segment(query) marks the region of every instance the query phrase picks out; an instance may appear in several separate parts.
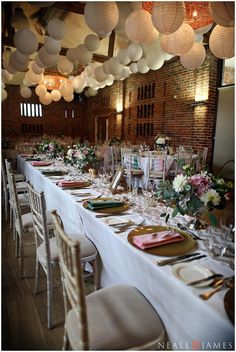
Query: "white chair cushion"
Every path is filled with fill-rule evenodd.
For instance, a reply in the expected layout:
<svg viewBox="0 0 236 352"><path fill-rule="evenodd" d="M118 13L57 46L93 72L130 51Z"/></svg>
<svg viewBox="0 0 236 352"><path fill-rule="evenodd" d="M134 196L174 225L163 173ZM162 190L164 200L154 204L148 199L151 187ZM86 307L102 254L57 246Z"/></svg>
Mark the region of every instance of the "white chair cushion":
<svg viewBox="0 0 236 352"><path fill-rule="evenodd" d="M23 228L27 230L28 229L33 227L33 218L31 213L26 213L28 214L23 214L22 216L22 220ZM53 224L53 220L50 212L47 212L47 224L50 226L54 225Z"/></svg>
<svg viewBox="0 0 236 352"><path fill-rule="evenodd" d="M80 252L81 260L82 262L86 261L86 262L91 260L95 258L96 257L97 253L97 250L95 246L92 241L82 234L77 234L76 237L80 242ZM94 258L92 258L93 256Z"/></svg>
<svg viewBox="0 0 236 352"><path fill-rule="evenodd" d="M50 247L51 258L51 262L58 262L59 258L58 249L56 239L55 237L49 239ZM46 258L45 243L43 242L37 249L37 257L40 263L42 263L44 266L46 263Z"/></svg>
<svg viewBox="0 0 236 352"><path fill-rule="evenodd" d="M17 192L27 192L27 187L26 182L17 182L16 184L16 188Z"/></svg>
<svg viewBox="0 0 236 352"><path fill-rule="evenodd" d="M134 287L126 285L119 285L99 290L87 296L86 295L87 307L88 326L89 332L90 350L122 350L146 343L158 338L164 338L165 334L164 328L158 315L152 306L140 292ZM74 309L71 309L66 318L66 326L70 344L73 350L79 350L78 331L78 323L76 314Z"/></svg>
<svg viewBox="0 0 236 352"><path fill-rule="evenodd" d="M19 173L15 174L14 173L15 179L15 181L18 182L25 181L25 176L23 174Z"/></svg>
<svg viewBox="0 0 236 352"><path fill-rule="evenodd" d="M18 199L20 206L26 205L29 206L29 198L27 193L23 193L18 195Z"/></svg>

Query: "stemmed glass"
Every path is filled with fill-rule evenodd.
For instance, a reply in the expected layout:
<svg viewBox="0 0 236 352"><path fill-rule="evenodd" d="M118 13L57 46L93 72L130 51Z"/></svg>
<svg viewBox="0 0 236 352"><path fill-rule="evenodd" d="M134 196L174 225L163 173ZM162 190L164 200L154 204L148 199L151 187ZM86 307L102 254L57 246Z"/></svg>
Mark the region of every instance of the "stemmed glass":
<svg viewBox="0 0 236 352"><path fill-rule="evenodd" d="M147 181L149 182L143 183L142 188L142 193L145 199L144 204L143 213L146 209L148 211L150 206L150 202L153 195L153 183L151 181Z"/></svg>

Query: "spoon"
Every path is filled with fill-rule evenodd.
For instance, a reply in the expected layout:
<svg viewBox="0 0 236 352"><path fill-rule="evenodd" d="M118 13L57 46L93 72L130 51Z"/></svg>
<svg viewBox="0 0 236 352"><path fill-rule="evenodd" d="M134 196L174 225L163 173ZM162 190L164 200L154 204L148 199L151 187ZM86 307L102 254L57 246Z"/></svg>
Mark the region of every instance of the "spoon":
<svg viewBox="0 0 236 352"><path fill-rule="evenodd" d="M225 282L225 281L219 286L215 289L204 293L199 295L199 297L203 299L203 300L207 300L213 295L222 289L227 287L231 288L234 287L234 283L232 279L230 280Z"/></svg>

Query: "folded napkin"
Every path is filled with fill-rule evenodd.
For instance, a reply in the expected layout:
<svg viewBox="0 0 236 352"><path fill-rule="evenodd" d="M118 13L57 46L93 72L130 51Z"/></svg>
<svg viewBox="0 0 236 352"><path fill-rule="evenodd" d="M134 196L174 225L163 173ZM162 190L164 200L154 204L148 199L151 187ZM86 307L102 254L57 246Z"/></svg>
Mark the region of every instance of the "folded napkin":
<svg viewBox="0 0 236 352"><path fill-rule="evenodd" d="M184 237L180 234L176 232L173 230L166 230L168 231L163 231L161 232L148 234L144 235L136 236L133 237L133 243L138 247L142 249L145 249L159 246L175 242L183 241Z"/></svg>
<svg viewBox="0 0 236 352"><path fill-rule="evenodd" d="M30 157L25 157L25 160L28 161L42 161L42 159L38 157L32 157L34 156Z"/></svg>
<svg viewBox="0 0 236 352"><path fill-rule="evenodd" d="M52 165L52 162L37 161L32 161L31 164L33 166L47 166Z"/></svg>
<svg viewBox="0 0 236 352"><path fill-rule="evenodd" d="M25 153L21 153L20 156L23 157L32 157L35 155L33 154Z"/></svg>
<svg viewBox="0 0 236 352"><path fill-rule="evenodd" d="M108 200L96 199L98 200L93 199L95 200L91 200L87 201L88 208L92 210L96 210L113 207L118 207L123 205L125 204L121 201L109 199Z"/></svg>
<svg viewBox="0 0 236 352"><path fill-rule="evenodd" d="M60 170L43 170L42 173L43 174L47 176L59 176L66 175L67 173L67 172Z"/></svg>
<svg viewBox="0 0 236 352"><path fill-rule="evenodd" d="M86 181L76 181L70 180L72 181L64 180L60 180L62 181L58 181L57 184L60 187L84 187L88 185L88 182Z"/></svg>

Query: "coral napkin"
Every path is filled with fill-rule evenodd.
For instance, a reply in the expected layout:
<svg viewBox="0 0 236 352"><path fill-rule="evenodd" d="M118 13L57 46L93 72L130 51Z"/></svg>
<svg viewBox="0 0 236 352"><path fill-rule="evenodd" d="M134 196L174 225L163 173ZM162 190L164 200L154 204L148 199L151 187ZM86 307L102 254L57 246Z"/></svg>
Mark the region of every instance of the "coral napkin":
<svg viewBox="0 0 236 352"><path fill-rule="evenodd" d="M148 234L144 235L136 236L133 237L133 243L138 247L141 249L145 249L159 246L175 242L182 241L184 240L184 237L180 234L176 232L173 230L166 230L168 231L163 231L161 232Z"/></svg>
<svg viewBox="0 0 236 352"><path fill-rule="evenodd" d="M83 187L88 186L88 182L86 181L76 181L60 180L62 181L58 181L57 184L60 187Z"/></svg>
<svg viewBox="0 0 236 352"><path fill-rule="evenodd" d="M31 164L33 166L47 166L52 165L52 162L37 161L32 161Z"/></svg>

